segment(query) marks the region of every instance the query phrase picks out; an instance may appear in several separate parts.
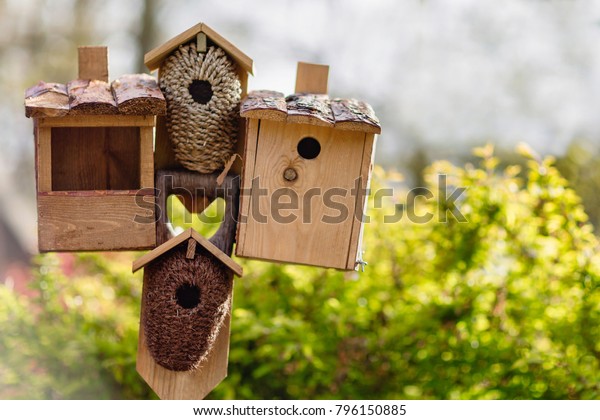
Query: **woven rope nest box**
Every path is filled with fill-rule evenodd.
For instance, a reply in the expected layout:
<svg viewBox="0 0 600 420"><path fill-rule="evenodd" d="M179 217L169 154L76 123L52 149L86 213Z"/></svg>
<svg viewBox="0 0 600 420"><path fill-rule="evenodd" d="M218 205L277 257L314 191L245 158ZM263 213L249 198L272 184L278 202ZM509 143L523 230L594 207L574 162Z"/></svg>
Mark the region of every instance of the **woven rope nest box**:
<svg viewBox="0 0 600 420"><path fill-rule="evenodd" d="M196 232L190 229L177 236L144 256L134 263L134 271L145 266L142 304L141 325L144 330L145 344L156 363L170 370L177 371L189 371L198 367L207 357L230 310L232 291L233 274L241 275L241 267L211 243Z"/></svg>
<svg viewBox="0 0 600 420"><path fill-rule="evenodd" d="M211 46L204 52L197 52L195 41L181 46L169 55L161 68L160 87L167 101L167 128L177 161L185 168L203 173L210 173L223 168L234 152L238 131L238 114L242 91L236 67L224 50L215 45Z"/></svg>

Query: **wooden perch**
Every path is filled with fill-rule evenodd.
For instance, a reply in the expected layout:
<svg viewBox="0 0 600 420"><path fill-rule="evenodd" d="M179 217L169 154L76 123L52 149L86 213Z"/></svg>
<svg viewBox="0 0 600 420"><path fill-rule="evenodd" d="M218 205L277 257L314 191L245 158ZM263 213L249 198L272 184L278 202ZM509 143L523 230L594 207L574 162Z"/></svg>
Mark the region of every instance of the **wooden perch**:
<svg viewBox="0 0 600 420"><path fill-rule="evenodd" d="M287 117L287 109L285 100L283 94L279 92L266 90L249 92L248 96L241 102L240 116L248 118L266 119L280 121L285 121Z"/></svg>
<svg viewBox="0 0 600 420"><path fill-rule="evenodd" d="M364 102L353 99L334 99L330 101L330 105L335 121L335 127L340 129L358 131L379 134L381 130L379 121L370 105Z"/></svg>
<svg viewBox="0 0 600 420"><path fill-rule="evenodd" d="M69 112L69 100L67 91L67 87L63 84L53 83L47 83L40 81L37 85L30 87L25 94L25 108L27 117L58 117L67 115Z"/></svg>
<svg viewBox="0 0 600 420"><path fill-rule="evenodd" d="M130 115L166 115L166 102L162 93L159 88L155 78L149 75L143 74L135 74L131 75L125 75L112 82L111 86L119 113Z"/></svg>
<svg viewBox="0 0 600 420"><path fill-rule="evenodd" d="M69 82L67 86L69 97L70 115L104 115L117 114L118 110L109 83L97 80L84 80L79 79Z"/></svg>
<svg viewBox="0 0 600 420"><path fill-rule="evenodd" d="M287 121L293 123L303 123L322 126L334 126L334 120L333 114L329 104L329 100L327 95L302 94L294 94L288 96L286 99L288 115Z"/></svg>

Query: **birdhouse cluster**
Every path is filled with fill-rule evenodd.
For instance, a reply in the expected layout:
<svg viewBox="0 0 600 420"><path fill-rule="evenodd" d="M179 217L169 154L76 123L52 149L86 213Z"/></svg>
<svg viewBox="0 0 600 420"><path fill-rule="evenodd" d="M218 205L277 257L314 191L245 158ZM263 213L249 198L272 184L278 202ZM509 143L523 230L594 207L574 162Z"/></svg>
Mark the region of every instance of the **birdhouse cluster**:
<svg viewBox="0 0 600 420"><path fill-rule="evenodd" d="M295 93L290 95L266 90L248 92L248 76L253 74L253 60L204 23L200 23L144 55L149 71L158 71L157 78L146 74L124 75L110 82L108 74L108 52L106 47L79 47L79 78L63 84L41 82L25 91L25 111L34 124L39 252L151 250L133 263L133 271L144 269L137 370L162 399L201 399L227 375L227 367L234 275L242 277L242 268L230 257L234 251L237 257L348 270L364 267L361 245L364 213L379 121L367 102L328 96L328 66L298 62ZM198 213L219 196L226 203L225 216L216 234L207 239L192 229L176 234L168 219L167 198L175 194L191 212Z"/></svg>

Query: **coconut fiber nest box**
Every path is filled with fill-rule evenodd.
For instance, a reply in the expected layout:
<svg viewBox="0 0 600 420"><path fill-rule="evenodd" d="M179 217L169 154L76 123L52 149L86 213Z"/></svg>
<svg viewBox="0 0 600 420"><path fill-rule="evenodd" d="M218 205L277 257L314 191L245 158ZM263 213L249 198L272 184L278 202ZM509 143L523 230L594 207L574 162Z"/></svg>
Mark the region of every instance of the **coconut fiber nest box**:
<svg viewBox="0 0 600 420"><path fill-rule="evenodd" d="M133 272L144 267L144 279L140 335L140 348L143 352L138 351L138 371L161 398L177 398L163 389L165 384L159 381L170 377L175 383L179 380L189 381L193 376L177 377L177 373L188 373L202 368L213 352L223 353L211 356L227 360L228 350L228 330L232 293L233 274L242 276L242 268L216 246L191 228L154 249L133 263ZM208 392L224 377L226 371L212 383L205 383L214 379L204 376L196 379L205 384ZM201 384L194 384L189 398L204 398ZM223 343L217 344L222 329L226 329L227 340L222 339ZM194 395L194 389L201 389ZM205 369L210 377L210 369Z"/></svg>

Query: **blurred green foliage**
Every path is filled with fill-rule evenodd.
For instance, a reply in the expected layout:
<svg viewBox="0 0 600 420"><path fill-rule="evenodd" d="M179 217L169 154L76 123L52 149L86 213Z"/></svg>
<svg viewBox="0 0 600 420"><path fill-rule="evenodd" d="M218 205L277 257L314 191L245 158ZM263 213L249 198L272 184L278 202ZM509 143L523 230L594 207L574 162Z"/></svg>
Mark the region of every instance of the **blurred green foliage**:
<svg viewBox="0 0 600 420"><path fill-rule="evenodd" d="M365 273L344 273L325 269L244 261L245 277L236 281L232 325L229 377L211 393L210 398L365 398L600 398L600 260L598 242L577 195L559 174L551 158L541 159L524 146L525 165L500 167L490 146L475 150L480 163L458 167L439 161L426 170L425 181L435 197L418 201L413 211L419 215L429 212L435 216L426 224L413 223L407 218L385 225L384 217L407 207L405 191L398 190L377 209L371 202L371 221L364 230L367 266ZM37 297L28 299L0 286L0 398L147 398L153 395L135 372L141 274L130 275L130 262L137 254L110 254L46 255L38 257L32 288ZM439 188L467 187L457 206L469 222L460 224L452 215L453 203L437 199L445 194ZM376 168L373 188L394 184L398 176ZM171 212L175 224L183 225L184 216ZM438 174L447 174L447 185L440 185ZM207 234L207 228L195 221L193 225Z"/></svg>
<svg viewBox="0 0 600 420"><path fill-rule="evenodd" d="M564 156L557 159L556 166L581 198L584 206L592 224L596 227L596 229L600 228L600 196L597 191L600 191L600 155L597 149L597 145L581 140L575 140L569 146Z"/></svg>

